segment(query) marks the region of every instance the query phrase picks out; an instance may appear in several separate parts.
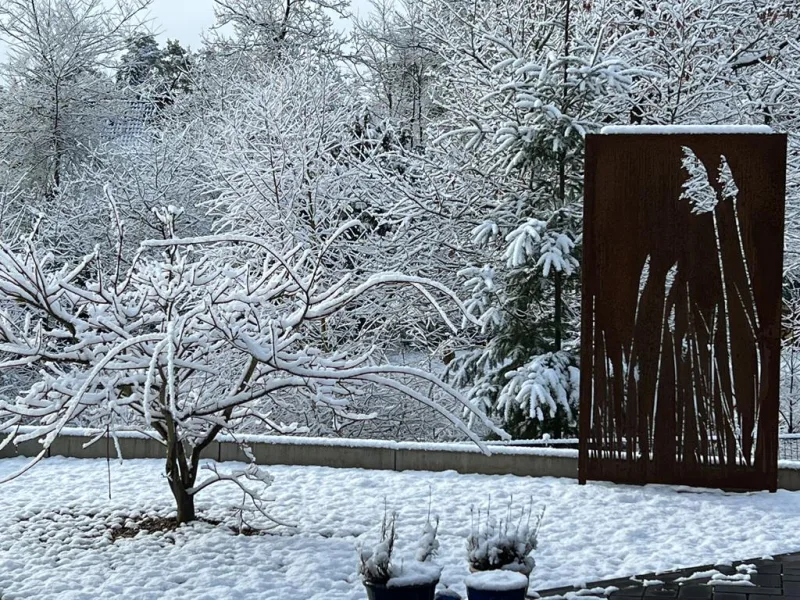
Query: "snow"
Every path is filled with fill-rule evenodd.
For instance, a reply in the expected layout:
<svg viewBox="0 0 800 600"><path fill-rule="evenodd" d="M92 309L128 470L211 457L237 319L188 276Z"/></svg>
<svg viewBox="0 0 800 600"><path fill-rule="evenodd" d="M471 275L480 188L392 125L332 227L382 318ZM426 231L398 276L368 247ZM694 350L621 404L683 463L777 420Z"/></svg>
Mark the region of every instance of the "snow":
<svg viewBox="0 0 800 600"><path fill-rule="evenodd" d="M334 438L243 434L234 436L221 434L216 437L216 441L234 443L242 442L250 444L255 443L290 445L306 445L348 448L370 448L379 449L454 452L483 453L477 445L471 442L397 442L386 440L347 438ZM566 448L533 447L519 440L520 446L511 446L509 442L497 441L483 444L491 454L535 456L549 456L577 458L579 450ZM71 427L66 427L61 430L61 435L93 438L101 434L105 430ZM119 438L158 439L156 432L128 430L115 430L113 435ZM38 428L27 426L19 426L16 430L22 434L36 432ZM563 440L563 443L575 444L577 440ZM562 440L551 440L547 443L559 444ZM7 431L0 430L0 440Z"/></svg>
<svg viewBox="0 0 800 600"><path fill-rule="evenodd" d="M497 571L490 571L474 573L467 577L465 581L466 586L474 590L503 591L517 590L528 586L528 578L520 573L509 571L495 570Z"/></svg>
<svg viewBox="0 0 800 600"><path fill-rule="evenodd" d="M413 586L429 584L438 581L441 576L442 567L432 563L425 563L414 561L404 561L399 570L386 584L388 588L406 586Z"/></svg>
<svg viewBox="0 0 800 600"><path fill-rule="evenodd" d="M318 445L335 447L362 448L376 448L398 450L405 450L482 453L481 449L472 442L397 442L384 440L284 436L270 436L242 435L235 439L253 443L268 443L298 445ZM513 446L492 442L488 442L484 445L491 454L542 456L577 457L578 453L577 449L521 446ZM217 441L234 441L230 436L220 435Z"/></svg>
<svg viewBox="0 0 800 600"><path fill-rule="evenodd" d="M688 576L684 577L680 577L675 580L676 583L682 583L698 579L710 578L721 573L715 569L703 571L697 571L692 573Z"/></svg>
<svg viewBox="0 0 800 600"><path fill-rule="evenodd" d="M667 135L690 134L770 134L775 132L771 127L764 125L617 125L602 127L600 134L656 134Z"/></svg>
<svg viewBox="0 0 800 600"><path fill-rule="evenodd" d="M498 515L513 497L515 504L547 505L529 589L537 590L681 568L797 551L796 533L800 527L800 492L729 494L718 491L664 486L633 487L592 482L582 487L570 479L407 472L279 466L268 468L274 479L267 508L273 516L297 525L296 531L267 536L234 536L226 527L199 523L166 533L143 533L111 543L106 535L109 525L122 522L133 513L166 516L173 507L161 460L129 460L110 463L112 498L108 500L107 461L50 457L21 477L0 487L0 592L5 600L81 600L114 598L159 599L248 599L364 600L364 591L358 573L357 545L375 543L385 504L398 512L398 557L411 562L430 509L440 516L439 551L433 561L442 567L439 589L450 587L463 595L468 570L465 541L470 531L470 506L485 507L490 503ZM221 482L198 495L198 511L205 516L235 523L234 509L242 499L238 488ZM0 459L0 478L20 469L27 459Z"/></svg>

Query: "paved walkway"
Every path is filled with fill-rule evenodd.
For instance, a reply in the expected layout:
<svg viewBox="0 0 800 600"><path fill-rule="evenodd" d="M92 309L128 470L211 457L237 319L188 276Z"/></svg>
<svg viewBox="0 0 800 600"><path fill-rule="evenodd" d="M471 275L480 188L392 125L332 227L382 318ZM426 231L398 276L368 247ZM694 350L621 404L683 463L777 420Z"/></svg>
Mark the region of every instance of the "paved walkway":
<svg viewBox="0 0 800 600"><path fill-rule="evenodd" d="M538 591L539 598L578 600L603 599L620 600L777 600L781 597L793 600L800 600L800 552L763 559L746 560L727 565L707 565L663 573L651 573L629 578L590 582L583 590L569 587Z"/></svg>

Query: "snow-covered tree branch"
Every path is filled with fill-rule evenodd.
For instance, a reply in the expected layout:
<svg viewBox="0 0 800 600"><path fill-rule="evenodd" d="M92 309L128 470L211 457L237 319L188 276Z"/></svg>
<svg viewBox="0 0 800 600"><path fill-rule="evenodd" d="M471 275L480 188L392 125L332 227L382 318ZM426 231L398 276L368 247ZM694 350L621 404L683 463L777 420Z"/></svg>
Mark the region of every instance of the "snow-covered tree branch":
<svg viewBox="0 0 800 600"><path fill-rule="evenodd" d="M258 238L229 234L181 239L171 238L145 242L128 270L110 278L96 269L97 253L72 266L54 264L52 256L28 244L18 248L0 246L0 299L23 306L24 319L0 314L0 370L35 365L41 377L15 399L0 401L0 427L9 432L3 445L36 438L44 444L42 454L64 426L82 415L97 427L154 429L166 445L166 471L182 522L194 519L194 492L206 486L196 481L201 452L222 432L233 432L247 418L259 414L262 402L278 391L290 389L312 396L316 402L344 407L361 386L376 384L440 411L467 436L480 443L459 417L439 404L437 395L452 398L491 427L489 421L456 390L428 372L410 367L378 364L366 353L351 355L347 345L324 352L309 343L311 331L364 296L415 290L447 321L441 302L450 302L464 309L455 295L436 281L391 272L375 274L358 281L346 276L332 285L324 283L322 261L325 251L357 223L349 222L338 229L319 253L298 244L274 244ZM245 244L253 247L252 259L233 265L214 256L233 244ZM428 396L400 380L402 376L416 378L432 386L436 393ZM157 212L168 229L178 211L169 206ZM33 425L22 434L17 425Z"/></svg>

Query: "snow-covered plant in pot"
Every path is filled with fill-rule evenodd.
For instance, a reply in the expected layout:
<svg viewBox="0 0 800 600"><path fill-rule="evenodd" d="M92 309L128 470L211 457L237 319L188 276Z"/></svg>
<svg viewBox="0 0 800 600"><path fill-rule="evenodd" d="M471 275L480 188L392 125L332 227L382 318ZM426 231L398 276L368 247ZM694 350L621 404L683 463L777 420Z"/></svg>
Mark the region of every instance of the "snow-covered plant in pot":
<svg viewBox="0 0 800 600"><path fill-rule="evenodd" d="M489 509L484 512L479 509L476 514L473 509L471 531L467 539L468 558L471 574L465 581L469 600L524 600L528 586L528 578L535 565L535 561L532 555L538 544L538 535L544 513L544 507L534 519L532 502L528 507L521 510L518 517L514 517L513 498L509 503L506 518L498 521L492 518Z"/></svg>
<svg viewBox="0 0 800 600"><path fill-rule="evenodd" d="M437 538L438 528L438 518L427 520L413 560L397 560L395 553L396 531L396 512L389 515L386 511L382 520L380 541L372 548L362 547L360 553L360 572L369 600L434 600L435 590L441 574L441 567L431 561L439 546Z"/></svg>

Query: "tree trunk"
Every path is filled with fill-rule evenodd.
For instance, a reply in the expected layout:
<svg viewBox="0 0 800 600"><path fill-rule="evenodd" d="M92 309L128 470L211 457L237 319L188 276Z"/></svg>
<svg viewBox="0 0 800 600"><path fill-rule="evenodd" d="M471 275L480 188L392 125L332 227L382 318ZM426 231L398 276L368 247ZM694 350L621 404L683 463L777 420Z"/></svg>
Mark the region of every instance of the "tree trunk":
<svg viewBox="0 0 800 600"><path fill-rule="evenodd" d="M194 503L194 496L187 491L194 487L197 474L197 463L193 452L188 458L182 443L178 438L172 423L168 422L166 430L167 451L166 462L166 474L171 490L176 502L177 516L177 523L181 524L196 520L196 515Z"/></svg>
<svg viewBox="0 0 800 600"><path fill-rule="evenodd" d="M53 177L53 196L55 196L61 183L62 151L60 105L60 86L57 80L54 91L54 107L55 109L53 122L54 146Z"/></svg>
<svg viewBox="0 0 800 600"><path fill-rule="evenodd" d="M554 275L555 290L554 291L554 344L556 352L562 350L563 325L563 297L562 274L559 270Z"/></svg>
<svg viewBox="0 0 800 600"><path fill-rule="evenodd" d="M170 481L170 486L176 502L177 514L177 524L187 523L196 520L196 516L194 500L194 496L186 493L186 488L180 479L176 481Z"/></svg>
<svg viewBox="0 0 800 600"><path fill-rule="evenodd" d="M171 415L167 412L164 423L153 424L155 428L166 443L166 473L172 493L176 501L177 521L178 525L197 520L193 495L187 492L195 487L202 452L210 444L222 430L222 426L218 424L214 425L203 439L198 443L190 447L188 453L180 438ZM254 374L258 363L255 359L251 359L238 387L238 391L242 391ZM223 418L226 423L231 417L234 407L228 407L223 413ZM159 396L163 407L166 403L165 390L161 389Z"/></svg>

